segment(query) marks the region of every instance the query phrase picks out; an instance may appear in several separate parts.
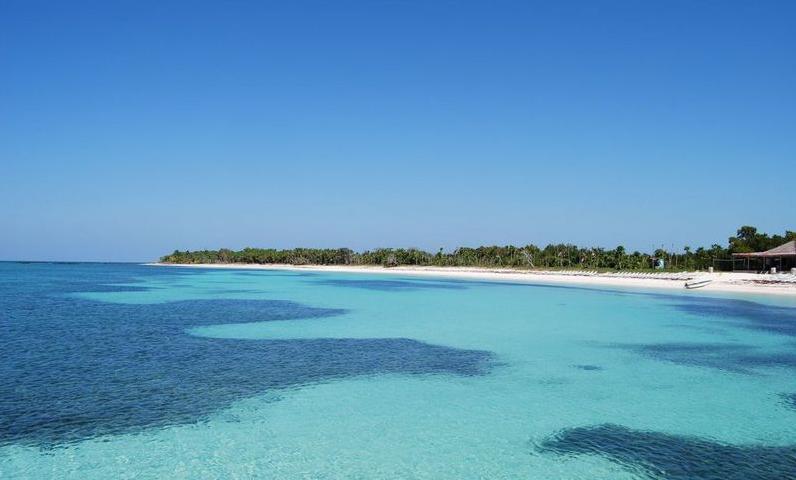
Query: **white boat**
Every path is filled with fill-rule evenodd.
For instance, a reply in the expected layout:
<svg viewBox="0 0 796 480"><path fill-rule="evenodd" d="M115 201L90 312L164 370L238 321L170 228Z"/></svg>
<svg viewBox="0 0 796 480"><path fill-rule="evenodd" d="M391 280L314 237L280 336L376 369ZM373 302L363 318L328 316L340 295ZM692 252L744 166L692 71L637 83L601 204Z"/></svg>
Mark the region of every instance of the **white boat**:
<svg viewBox="0 0 796 480"><path fill-rule="evenodd" d="M699 278L693 279L685 282L685 289L694 289L704 287L712 282L713 280L709 278Z"/></svg>

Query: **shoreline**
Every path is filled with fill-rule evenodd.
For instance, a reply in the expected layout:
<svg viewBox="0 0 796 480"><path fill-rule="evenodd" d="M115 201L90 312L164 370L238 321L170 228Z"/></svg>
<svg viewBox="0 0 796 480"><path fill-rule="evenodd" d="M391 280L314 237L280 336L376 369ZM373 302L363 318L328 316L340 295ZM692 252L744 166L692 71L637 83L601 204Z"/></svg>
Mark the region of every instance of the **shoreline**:
<svg viewBox="0 0 796 480"><path fill-rule="evenodd" d="M301 266L285 264L176 264L155 262L144 264L149 266L218 269L276 270L382 274L453 278L475 280L504 281L539 284L603 287L621 287L633 289L664 289L685 291L683 279L668 279L651 277L643 278L617 276L607 273L588 274L579 271L565 272L556 271L504 269L473 267L447 267L401 266L387 268L379 266L351 265L311 265ZM698 293L733 293L754 294L796 297L796 283L784 284L772 284L754 283L767 280L767 275L731 272L690 272L693 278L709 278L714 281L705 287L687 291Z"/></svg>

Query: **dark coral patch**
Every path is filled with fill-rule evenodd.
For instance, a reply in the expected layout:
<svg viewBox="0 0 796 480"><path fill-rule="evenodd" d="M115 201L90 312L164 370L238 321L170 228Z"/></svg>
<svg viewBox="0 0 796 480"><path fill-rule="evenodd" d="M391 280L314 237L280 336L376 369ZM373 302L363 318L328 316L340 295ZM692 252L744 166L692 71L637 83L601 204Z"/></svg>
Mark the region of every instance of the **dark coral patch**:
<svg viewBox="0 0 796 480"><path fill-rule="evenodd" d="M572 365L572 367L580 370L589 371L599 371L603 370L603 368L599 366L595 365L583 364L579 364L577 365Z"/></svg>
<svg viewBox="0 0 796 480"><path fill-rule="evenodd" d="M402 338L350 339L252 340L202 338L185 332L202 325L295 320L340 315L344 310L315 308L288 301L237 300L200 300L150 304L120 304L86 300L67 293L78 291L100 291L104 282L125 283L131 271L143 276L164 274L161 269L146 270L132 266L98 268L80 265L46 270L34 265L22 270L0 265L0 351L3 357L0 368L0 444L17 443L47 447L101 435L129 433L148 428L196 422L242 398L276 390L359 375L391 373L476 375L485 373L491 366L491 353L437 346Z"/></svg>
<svg viewBox="0 0 796 480"><path fill-rule="evenodd" d="M689 298L688 301L677 301L671 305L688 314L709 318L715 321L729 323L735 326L764 331L781 335L796 336L796 308L767 305L749 301L742 300L711 298Z"/></svg>
<svg viewBox="0 0 796 480"><path fill-rule="evenodd" d="M774 367L796 369L796 353L771 351L748 345L723 343L656 343L654 344L611 344L608 348L620 348L652 359L669 362L681 365L711 368L728 372L746 374L755 374L759 368L770 368Z"/></svg>
<svg viewBox="0 0 796 480"><path fill-rule="evenodd" d="M567 429L541 444L539 451L563 455L599 455L635 471L642 471L651 477L672 480L773 480L796 479L796 446L729 445L695 437L675 435L651 431L634 430L619 425L605 424L596 426Z"/></svg>

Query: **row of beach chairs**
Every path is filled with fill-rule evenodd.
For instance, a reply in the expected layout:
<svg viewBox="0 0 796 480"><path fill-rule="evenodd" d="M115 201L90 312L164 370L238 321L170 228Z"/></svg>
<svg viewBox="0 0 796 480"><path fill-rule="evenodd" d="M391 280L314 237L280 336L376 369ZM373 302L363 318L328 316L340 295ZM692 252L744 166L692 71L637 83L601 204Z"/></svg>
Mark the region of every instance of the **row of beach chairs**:
<svg viewBox="0 0 796 480"><path fill-rule="evenodd" d="M781 273L777 274L773 274L761 275L759 279L756 278L748 281L755 283L768 284L775 284L796 285L796 275L788 273Z"/></svg>
<svg viewBox="0 0 796 480"><path fill-rule="evenodd" d="M603 275L610 277L628 278L651 279L685 281L693 279L696 274L689 272L613 272L608 272Z"/></svg>
<svg viewBox="0 0 796 480"><path fill-rule="evenodd" d="M545 271L533 272L539 274L574 276L589 276L604 277L625 278L648 279L673 280L686 281L694 278L695 274L691 272L682 272L678 273L666 272L634 272L630 271L618 272L600 272L596 270L563 270L559 271Z"/></svg>
<svg viewBox="0 0 796 480"><path fill-rule="evenodd" d="M641 272L631 271L609 272L600 272L596 270L561 270L557 271L534 271L535 274L548 275L561 275L565 276L590 277L630 278L637 279L652 279L678 281L688 281L698 277L702 273L698 272ZM778 273L774 274L759 275L761 277L749 280L741 280L737 283L745 283L749 282L763 284L786 285L796 285L796 275L789 273Z"/></svg>

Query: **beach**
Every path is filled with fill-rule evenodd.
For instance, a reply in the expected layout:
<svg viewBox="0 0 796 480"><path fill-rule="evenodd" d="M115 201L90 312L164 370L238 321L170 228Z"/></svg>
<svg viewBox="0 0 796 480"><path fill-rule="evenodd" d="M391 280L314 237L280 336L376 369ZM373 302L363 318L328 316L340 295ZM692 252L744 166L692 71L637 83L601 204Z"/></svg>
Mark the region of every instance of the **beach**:
<svg viewBox="0 0 796 480"><path fill-rule="evenodd" d="M643 272L619 272L630 276L623 276L613 273L591 273L578 271L532 270L466 267L446 267L400 266L387 268L378 266L350 265L304 265L272 264L183 264L151 263L146 265L223 269L280 270L405 275L413 276L527 283L533 284L570 285L576 286L684 290L685 278L712 279L711 283L704 287L689 291L709 293L713 292L786 296L796 296L796 282L772 282L772 279L784 278L793 279L791 274L771 275L734 272L719 272L711 273L703 272L650 274L647 278Z"/></svg>

